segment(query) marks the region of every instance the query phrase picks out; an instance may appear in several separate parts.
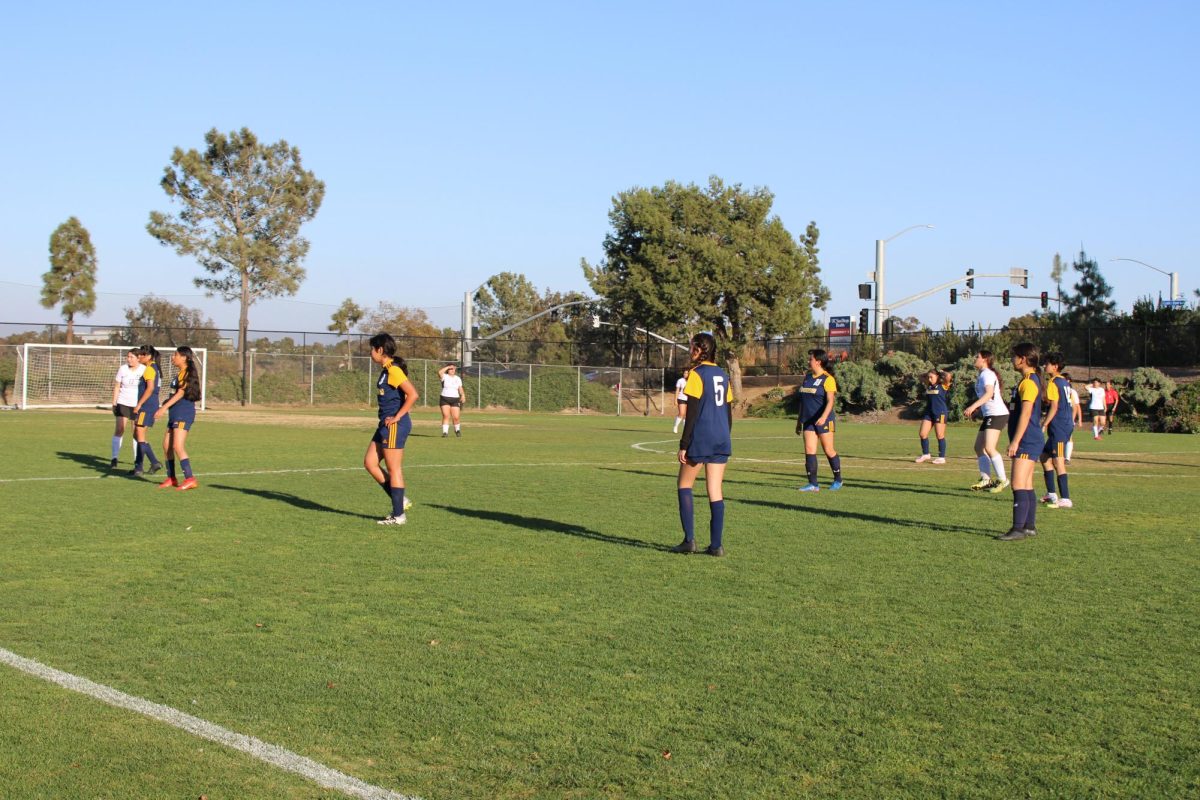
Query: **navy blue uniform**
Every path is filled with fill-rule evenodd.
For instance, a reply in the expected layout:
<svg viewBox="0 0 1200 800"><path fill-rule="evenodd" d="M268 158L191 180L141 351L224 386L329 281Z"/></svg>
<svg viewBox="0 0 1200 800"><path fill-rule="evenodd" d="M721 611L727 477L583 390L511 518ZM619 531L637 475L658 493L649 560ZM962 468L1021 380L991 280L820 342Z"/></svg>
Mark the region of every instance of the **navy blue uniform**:
<svg viewBox="0 0 1200 800"><path fill-rule="evenodd" d="M188 431L194 423L196 410L195 401L189 400L185 396L181 396L179 400L168 407L168 427L173 429L178 428ZM172 381L170 387L173 396L185 384L187 373L187 367L180 370Z"/></svg>
<svg viewBox="0 0 1200 800"><path fill-rule="evenodd" d="M411 417L407 413L391 424L384 424L383 420L396 414L404 404L406 397L402 386L408 379L403 370L389 360L384 364L377 381L379 425L372 440L389 449L403 449L408 435L411 431L412 426Z"/></svg>
<svg viewBox="0 0 1200 800"><path fill-rule="evenodd" d="M821 434L834 432L835 415L832 409L823 425L816 425L826 406L828 396L837 392L836 380L831 374L825 373L817 377L808 372L798 390L800 398L800 410L798 418L797 432L808 430Z"/></svg>
<svg viewBox="0 0 1200 800"><path fill-rule="evenodd" d="M153 364L147 364L143 373L139 380L138 393L139 400L145 394L147 387L154 386L150 396L142 405L135 421L136 426L150 428L154 423L154 416L160 405L161 377Z"/></svg>
<svg viewBox="0 0 1200 800"><path fill-rule="evenodd" d="M1043 453L1053 457L1065 457L1065 444L1070 441L1073 430L1073 412L1069 399L1069 382L1060 375L1051 379L1046 388L1046 397L1049 402L1058 401L1054 415L1048 420L1046 441Z"/></svg>
<svg viewBox="0 0 1200 800"><path fill-rule="evenodd" d="M1030 373L1021 380L1013 390L1008 425L1010 443L1020 421L1021 403L1030 401L1032 409L1028 424L1018 445L1016 458L1037 459L1043 451L1045 440L1041 427L1041 388L1040 381L1036 373Z"/></svg>
<svg viewBox="0 0 1200 800"><path fill-rule="evenodd" d="M948 388L940 384L932 386L926 385L926 396L927 406L923 418L936 423L945 423L948 415Z"/></svg>
<svg viewBox="0 0 1200 800"><path fill-rule="evenodd" d="M726 463L731 453L731 404L733 400L727 374L712 362L703 362L689 372L684 392L689 398L687 420L680 443L680 449L685 451L689 461L693 463Z"/></svg>

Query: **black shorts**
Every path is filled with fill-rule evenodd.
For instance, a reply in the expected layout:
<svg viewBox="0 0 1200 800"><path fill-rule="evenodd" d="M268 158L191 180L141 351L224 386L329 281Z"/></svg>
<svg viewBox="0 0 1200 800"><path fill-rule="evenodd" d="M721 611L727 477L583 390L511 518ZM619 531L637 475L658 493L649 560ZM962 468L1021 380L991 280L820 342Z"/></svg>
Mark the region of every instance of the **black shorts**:
<svg viewBox="0 0 1200 800"><path fill-rule="evenodd" d="M1089 418L1093 421L1099 417L1106 416L1105 409L1093 409L1089 408Z"/></svg>
<svg viewBox="0 0 1200 800"><path fill-rule="evenodd" d="M132 420L135 419L135 407L130 405L116 404L112 406L112 412L115 417L121 417Z"/></svg>
<svg viewBox="0 0 1200 800"><path fill-rule="evenodd" d="M1115 414L1115 410L1116 406L1115 404L1111 406L1107 406L1104 413L1106 417L1113 417Z"/></svg>
<svg viewBox="0 0 1200 800"><path fill-rule="evenodd" d="M997 416L984 416L981 424L979 430L984 431L991 430L1002 431L1006 430L1008 425L1009 415L1001 415Z"/></svg>
<svg viewBox="0 0 1200 800"><path fill-rule="evenodd" d="M439 401L439 406L461 407L461 397L452 397L440 396Z"/></svg>

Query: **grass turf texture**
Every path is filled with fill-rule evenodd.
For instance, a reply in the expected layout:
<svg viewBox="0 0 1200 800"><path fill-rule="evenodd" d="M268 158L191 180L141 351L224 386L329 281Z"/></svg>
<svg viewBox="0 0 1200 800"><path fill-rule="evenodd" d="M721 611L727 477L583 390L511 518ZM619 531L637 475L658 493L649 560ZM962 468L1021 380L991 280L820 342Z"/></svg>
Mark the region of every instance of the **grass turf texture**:
<svg viewBox="0 0 1200 800"><path fill-rule="evenodd" d="M1200 793L1200 603L1196 512L1200 489L1200 441L1191 437L1120 433L1099 443L1082 436L1071 468L1075 510L1039 510L1037 539L1008 545L991 540L1011 523L1011 495L974 494L973 426L951 427L948 466L916 465L916 426L838 424L847 489L802 495L803 451L787 420L739 421L727 481L726 559L668 554L679 538L670 419L464 414L464 438L443 440L432 413L419 414L406 451L406 479L416 505L405 528L377 527L388 501L358 465L374 424L370 414L203 413L188 442L202 488L182 494L105 470L112 415L72 412L1 413L0 647L282 746L376 785L425 798L1096 796L1178 797ZM0 797L335 797L262 763L0 666ZM697 484L697 540L706 545L708 513Z"/></svg>

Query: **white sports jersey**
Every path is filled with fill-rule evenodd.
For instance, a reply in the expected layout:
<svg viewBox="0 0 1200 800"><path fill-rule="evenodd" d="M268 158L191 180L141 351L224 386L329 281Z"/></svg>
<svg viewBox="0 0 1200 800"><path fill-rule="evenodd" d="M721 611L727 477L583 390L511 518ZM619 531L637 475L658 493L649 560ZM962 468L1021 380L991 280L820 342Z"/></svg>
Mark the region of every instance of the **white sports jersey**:
<svg viewBox="0 0 1200 800"><path fill-rule="evenodd" d="M1089 409L1094 410L1101 411L1105 410L1105 389L1102 387L1089 387L1087 390L1090 396Z"/></svg>
<svg viewBox="0 0 1200 800"><path fill-rule="evenodd" d="M457 375L447 375L442 376L441 383L442 383L440 397L457 398L460 396L459 390L463 385L462 379Z"/></svg>
<svg viewBox="0 0 1200 800"><path fill-rule="evenodd" d="M138 393L138 387L139 381L146 367L140 364L131 369L127 364L121 364L114 381L119 385L117 403L121 405L136 406L139 398Z"/></svg>
<svg viewBox="0 0 1200 800"><path fill-rule="evenodd" d="M682 377L676 381L677 402L686 403L687 401L687 396L684 391L687 383L687 379Z"/></svg>
<svg viewBox="0 0 1200 800"><path fill-rule="evenodd" d="M980 372L975 384L976 398L982 397L989 391L989 387L995 386L991 398L981 406L980 411L984 417L1004 416L1009 413L1006 403L1002 397L996 373L992 370L985 367Z"/></svg>
<svg viewBox="0 0 1200 800"><path fill-rule="evenodd" d="M1078 392L1073 387L1068 390L1067 396L1069 404L1073 407L1080 405L1080 398Z"/></svg>

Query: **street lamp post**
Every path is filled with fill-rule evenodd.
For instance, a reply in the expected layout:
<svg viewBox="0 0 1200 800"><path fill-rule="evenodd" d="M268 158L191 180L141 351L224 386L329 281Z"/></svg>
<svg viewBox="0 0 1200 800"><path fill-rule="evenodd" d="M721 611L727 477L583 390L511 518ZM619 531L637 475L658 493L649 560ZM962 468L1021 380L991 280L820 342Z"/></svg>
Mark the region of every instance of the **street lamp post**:
<svg viewBox="0 0 1200 800"><path fill-rule="evenodd" d="M1145 262L1129 258L1114 258L1109 261L1126 261L1139 264L1169 277L1169 300L1174 301L1179 299L1178 280L1178 272L1168 272L1158 268Z"/></svg>
<svg viewBox="0 0 1200 800"><path fill-rule="evenodd" d="M873 277L875 285L875 317L873 329L874 334L880 334L882 329L883 316L887 309L885 298L885 247L887 243L912 230L920 228L934 229L934 224L917 224L906 228L885 239L876 240L875 259L875 271Z"/></svg>

